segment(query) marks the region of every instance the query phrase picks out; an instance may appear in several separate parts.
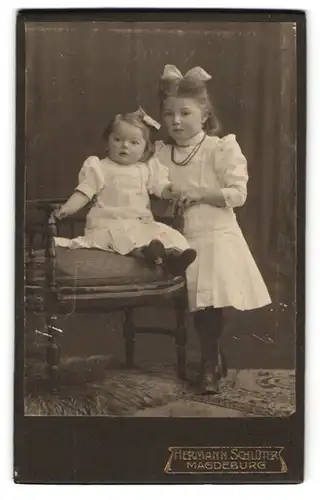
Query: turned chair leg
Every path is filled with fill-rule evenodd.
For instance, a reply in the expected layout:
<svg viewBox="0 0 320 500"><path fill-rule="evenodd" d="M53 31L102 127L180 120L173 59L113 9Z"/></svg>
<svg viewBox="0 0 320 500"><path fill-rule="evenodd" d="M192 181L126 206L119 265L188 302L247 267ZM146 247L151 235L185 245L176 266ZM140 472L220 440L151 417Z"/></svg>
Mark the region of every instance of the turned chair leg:
<svg viewBox="0 0 320 500"><path fill-rule="evenodd" d="M59 329L55 327L56 320L56 316L50 315L47 320L47 328L48 340L46 352L47 369L49 389L51 393L57 393L59 390L59 371L60 351L59 346L57 341Z"/></svg>
<svg viewBox="0 0 320 500"><path fill-rule="evenodd" d="M135 327L133 319L133 309L125 309L125 318L123 326L123 335L125 342L125 363L127 368L134 368L134 359L135 337Z"/></svg>
<svg viewBox="0 0 320 500"><path fill-rule="evenodd" d="M178 377L183 380L186 378L186 349L187 339L186 316L186 312L187 308L186 301L185 297L180 297L175 301L175 305L176 321L177 323L175 331L175 341L177 357L177 369Z"/></svg>

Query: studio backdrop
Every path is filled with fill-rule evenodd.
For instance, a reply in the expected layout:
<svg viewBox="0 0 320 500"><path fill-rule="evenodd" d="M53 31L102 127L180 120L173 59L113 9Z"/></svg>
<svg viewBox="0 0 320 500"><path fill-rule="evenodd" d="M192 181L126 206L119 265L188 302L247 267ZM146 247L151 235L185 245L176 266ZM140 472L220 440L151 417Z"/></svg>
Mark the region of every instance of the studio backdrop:
<svg viewBox="0 0 320 500"><path fill-rule="evenodd" d="M175 64L183 74L194 66L200 65L213 76L208 85L224 134L235 133L247 159L250 178L247 203L237 213L242 228L258 264L267 280L273 300L277 304L284 300L294 305L296 193L296 73L295 36L294 25L290 23L135 23L74 22L60 23L27 24L26 40L26 199L60 197L68 197L76 186L78 172L85 158L91 155L104 155L102 133L107 123L116 113L135 110L141 105L153 118L160 119L159 106L157 97L159 78L165 64Z"/></svg>

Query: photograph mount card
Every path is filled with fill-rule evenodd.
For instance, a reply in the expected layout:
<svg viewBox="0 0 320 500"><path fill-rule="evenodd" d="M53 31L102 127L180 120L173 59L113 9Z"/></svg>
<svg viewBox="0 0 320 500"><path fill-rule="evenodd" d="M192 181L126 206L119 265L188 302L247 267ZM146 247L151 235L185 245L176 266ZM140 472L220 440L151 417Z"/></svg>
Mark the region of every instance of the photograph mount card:
<svg viewBox="0 0 320 500"><path fill-rule="evenodd" d="M16 227L16 305L14 443L14 480L18 483L120 483L300 483L303 479L304 424L304 307L306 78L305 13L296 11L249 11L217 10L92 10L24 10L17 14Z"/></svg>

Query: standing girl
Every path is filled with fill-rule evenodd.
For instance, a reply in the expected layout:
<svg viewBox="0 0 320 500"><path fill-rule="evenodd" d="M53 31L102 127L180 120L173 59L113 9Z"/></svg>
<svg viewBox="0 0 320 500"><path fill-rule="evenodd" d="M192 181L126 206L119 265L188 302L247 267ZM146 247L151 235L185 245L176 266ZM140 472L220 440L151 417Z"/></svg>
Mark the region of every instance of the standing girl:
<svg viewBox="0 0 320 500"><path fill-rule="evenodd" d="M219 343L223 327L223 308L230 306L240 310L248 310L265 306L271 302L267 289L238 224L233 208L241 206L246 202L248 177L246 160L234 135L228 135L222 138L218 138L218 125L205 83L212 77L201 68L197 67L189 71L184 77L175 66L166 65L161 79L160 100L163 121L169 137L167 143L157 143L157 156L162 163L168 166L175 196L179 196L183 212L183 232L190 244L197 252L197 258L187 270L187 278L189 305L194 317L195 327L199 337L201 350L201 365L199 373L199 387L201 393L215 393L219 391L219 379L226 374L226 367Z"/></svg>
<svg viewBox="0 0 320 500"><path fill-rule="evenodd" d="M196 252L190 248L186 238L176 230L164 224L155 221L150 208L150 193L166 199L171 195L171 184L169 180L167 167L163 166L153 155L152 130L161 126L153 120L140 108L137 112L116 115L104 132L108 155L103 159L93 156L86 159L79 173L79 182L75 191L68 200L54 215L60 219L73 214L89 203L92 198L96 198L87 216L85 234L72 240L64 238L54 238L57 245L72 248L96 248L121 254L146 258L150 265L162 265L172 274L181 275L196 256Z"/></svg>

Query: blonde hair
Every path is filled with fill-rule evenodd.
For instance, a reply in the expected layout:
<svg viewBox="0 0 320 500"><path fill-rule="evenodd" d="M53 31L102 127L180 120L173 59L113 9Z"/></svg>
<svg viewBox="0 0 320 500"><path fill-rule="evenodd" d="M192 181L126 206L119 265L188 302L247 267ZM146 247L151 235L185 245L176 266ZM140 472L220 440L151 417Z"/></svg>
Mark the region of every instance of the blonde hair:
<svg viewBox="0 0 320 500"><path fill-rule="evenodd" d="M145 150L141 159L142 162L146 161L155 153L155 148L154 129L143 121L136 113L123 113L115 116L109 123L105 129L103 133L103 137L107 142L110 135L113 131L115 126L121 122L125 122L140 129L146 142Z"/></svg>

